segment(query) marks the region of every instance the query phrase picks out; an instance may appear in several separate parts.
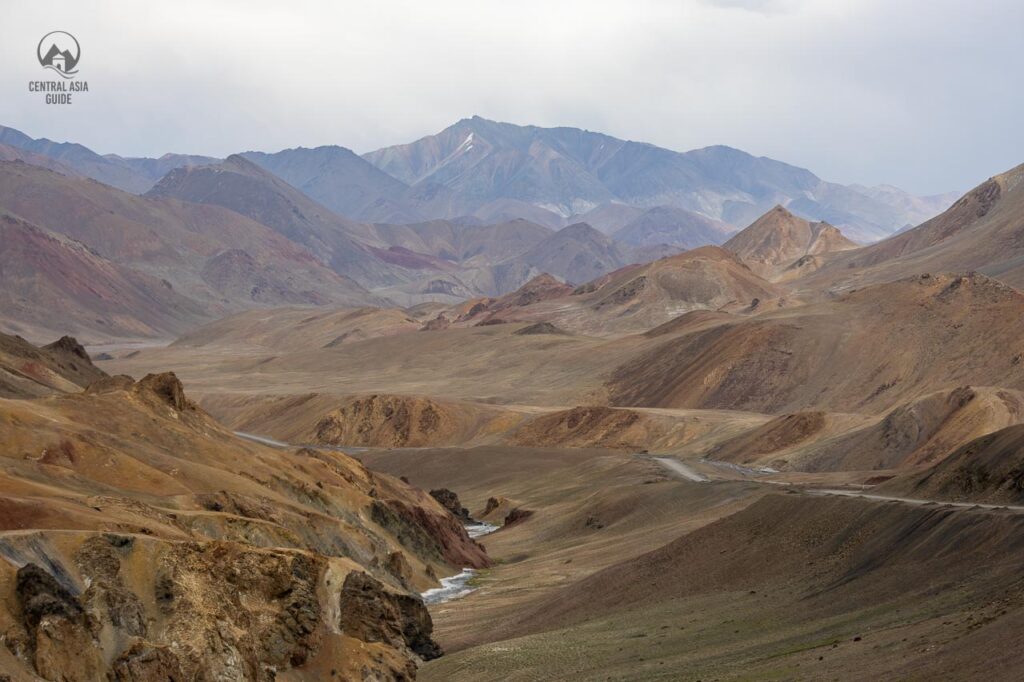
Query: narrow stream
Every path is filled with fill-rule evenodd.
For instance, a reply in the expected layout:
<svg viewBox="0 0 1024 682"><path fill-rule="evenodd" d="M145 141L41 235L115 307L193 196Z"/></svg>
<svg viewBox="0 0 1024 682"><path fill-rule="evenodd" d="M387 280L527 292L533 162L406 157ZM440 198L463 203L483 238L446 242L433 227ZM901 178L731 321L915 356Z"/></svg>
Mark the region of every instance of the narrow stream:
<svg viewBox="0 0 1024 682"><path fill-rule="evenodd" d="M500 527L486 522L473 520L472 522L464 525L470 538L478 538L491 533L499 529Z"/></svg>
<svg viewBox="0 0 1024 682"><path fill-rule="evenodd" d="M471 568L464 568L461 572L455 575L441 579L441 587L430 589L420 594L425 604L438 604L461 598L476 590L468 584L478 572ZM498 530L499 526L485 522L475 520L464 525L470 538L478 538Z"/></svg>
<svg viewBox="0 0 1024 682"><path fill-rule="evenodd" d="M453 576L441 578L441 587L430 589L420 594L425 604L436 604L451 601L465 596L475 590L467 585L476 573L475 569L467 568Z"/></svg>
<svg viewBox="0 0 1024 682"><path fill-rule="evenodd" d="M460 573L440 579L441 586L427 590L420 595L426 604L436 604L451 601L465 596L476 590L468 584L478 572L471 568L464 568ZM464 525L470 538L479 538L498 530L499 526L482 521L472 520ZM236 436L270 446L281 448L302 447L255 434L239 431L234 431ZM313 448L343 451L342 448L337 448L326 446L308 446ZM344 448L348 451L365 450L365 448Z"/></svg>

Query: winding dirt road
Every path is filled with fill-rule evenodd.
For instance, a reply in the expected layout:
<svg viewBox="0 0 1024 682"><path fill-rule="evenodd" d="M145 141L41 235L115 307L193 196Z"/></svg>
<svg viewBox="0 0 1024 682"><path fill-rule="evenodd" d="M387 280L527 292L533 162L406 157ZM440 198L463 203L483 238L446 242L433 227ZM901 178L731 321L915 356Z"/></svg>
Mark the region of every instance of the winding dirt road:
<svg viewBox="0 0 1024 682"><path fill-rule="evenodd" d="M854 497L883 502L896 502L918 506L931 505L956 507L961 508L1006 511L1017 513L1024 513L1024 505L1015 505L950 501L946 500L911 498L875 494L859 490L820 488L805 488L779 481L759 481L755 478L744 478L756 482L786 486L810 495ZM683 461L668 456L656 456L651 458L673 473L685 479L695 482L711 482L711 478L695 470Z"/></svg>

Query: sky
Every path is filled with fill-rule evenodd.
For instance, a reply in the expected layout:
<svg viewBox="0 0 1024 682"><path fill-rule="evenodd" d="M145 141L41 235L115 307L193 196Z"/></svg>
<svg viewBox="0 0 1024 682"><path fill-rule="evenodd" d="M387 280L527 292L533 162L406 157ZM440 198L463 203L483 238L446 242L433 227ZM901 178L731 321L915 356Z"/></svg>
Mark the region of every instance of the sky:
<svg viewBox="0 0 1024 682"><path fill-rule="evenodd" d="M1023 4L1020 0L540 0L225 1L144 3L135 1L61 2L0 0L0 122L33 136L79 142L102 153L152 157L171 152L225 156L233 152L337 144L362 152L427 136L471 115L520 124L579 127L682 151L722 143L807 168L829 181L893 185L921 194L967 189L1024 161ZM37 63L36 48L43 35L57 29L73 33L82 47L78 79L88 82L89 92L73 94L71 105L47 105L42 94L29 92L29 81L54 77Z"/></svg>

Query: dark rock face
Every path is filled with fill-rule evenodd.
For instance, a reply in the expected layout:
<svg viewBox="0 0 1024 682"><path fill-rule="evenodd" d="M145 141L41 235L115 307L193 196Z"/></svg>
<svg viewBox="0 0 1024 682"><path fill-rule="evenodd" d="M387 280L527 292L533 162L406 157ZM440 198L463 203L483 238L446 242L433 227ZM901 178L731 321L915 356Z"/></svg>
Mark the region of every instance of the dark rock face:
<svg viewBox="0 0 1024 682"><path fill-rule="evenodd" d="M345 633L366 642L384 642L392 646L407 648L425 660L431 660L443 656L443 650L432 638L433 621L421 599L411 595L393 593L387 590L383 584L366 573L352 572L346 578L342 588L339 601L340 618L339 627Z"/></svg>
<svg viewBox="0 0 1024 682"><path fill-rule="evenodd" d="M456 566L479 568L485 568L491 564L483 547L469 537L463 525L451 515L431 513L422 507L408 505L396 500L383 501L375 500L370 507L370 516L373 521L393 534L403 546L419 556Z"/></svg>
<svg viewBox="0 0 1024 682"><path fill-rule="evenodd" d="M471 519L468 509L462 506L457 494L449 489L442 488L430 490L430 495L449 511L457 518L464 522L470 521Z"/></svg>
<svg viewBox="0 0 1024 682"><path fill-rule="evenodd" d="M61 585L47 572L35 564L27 564L18 570L17 575L16 593L25 623L30 635L34 635L43 619L49 616L57 617L84 624L84 612L77 598Z"/></svg>
<svg viewBox="0 0 1024 682"><path fill-rule="evenodd" d="M566 334L566 332L550 322L537 322L514 332L513 335L530 335L553 334Z"/></svg>
<svg viewBox="0 0 1024 682"><path fill-rule="evenodd" d="M503 527L509 527L525 521L531 517L534 513L534 511L520 508L517 507L510 511L506 516L504 520Z"/></svg>
<svg viewBox="0 0 1024 682"><path fill-rule="evenodd" d="M14 649L23 648L22 654L33 663L37 674L44 679L66 682L84 682L100 679L103 665L95 637L98 624L87 615L79 599L45 570L35 564L26 564L17 571L15 590L27 636L24 647L19 647L17 642L8 642L15 645Z"/></svg>
<svg viewBox="0 0 1024 682"><path fill-rule="evenodd" d="M63 352L76 357L90 363L90 358L82 345L74 337L64 336L43 348L47 350Z"/></svg>

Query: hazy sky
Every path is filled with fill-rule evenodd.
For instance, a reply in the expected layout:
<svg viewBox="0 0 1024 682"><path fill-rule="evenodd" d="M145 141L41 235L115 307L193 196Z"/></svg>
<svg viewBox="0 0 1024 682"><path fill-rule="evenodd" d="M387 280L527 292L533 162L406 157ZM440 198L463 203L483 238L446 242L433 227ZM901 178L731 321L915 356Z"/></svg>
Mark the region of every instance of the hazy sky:
<svg viewBox="0 0 1024 682"><path fill-rule="evenodd" d="M337 144L362 152L431 134L470 114L522 124L575 126L682 150L722 143L808 168L830 181L895 184L920 193L961 190L1024 161L1023 3L1019 0L569 0L444 0L329 2L294 0L271 2L57 2L0 0L0 122L37 137L78 141L106 154L159 155L169 150L222 156L234 151ZM90 85L70 106L46 106L27 82L53 76L35 61L39 38L55 28L75 34L82 46L79 77Z"/></svg>

